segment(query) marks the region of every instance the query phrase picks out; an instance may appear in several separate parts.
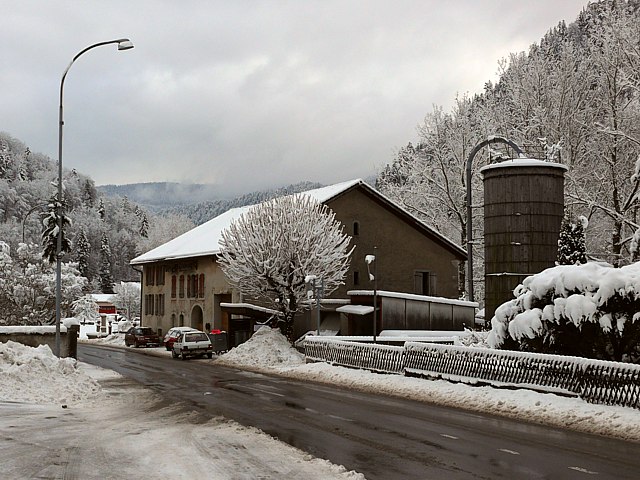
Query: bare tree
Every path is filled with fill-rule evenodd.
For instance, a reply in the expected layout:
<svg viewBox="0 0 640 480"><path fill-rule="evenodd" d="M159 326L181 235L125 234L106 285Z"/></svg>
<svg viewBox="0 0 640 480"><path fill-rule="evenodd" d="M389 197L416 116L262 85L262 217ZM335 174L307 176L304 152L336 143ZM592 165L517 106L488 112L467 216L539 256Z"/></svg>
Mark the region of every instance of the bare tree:
<svg viewBox="0 0 640 480"><path fill-rule="evenodd" d="M324 282L325 295L329 294L340 285L348 269L352 250L348 247L352 238L345 234L342 224L335 219L335 214L327 207L304 195L295 195L278 198L252 207L224 231L220 243L222 249L218 262L231 283L244 294L262 301L280 312L281 316L275 321L285 335L292 341L294 316L301 306L301 301L306 295L305 278L313 274Z"/></svg>

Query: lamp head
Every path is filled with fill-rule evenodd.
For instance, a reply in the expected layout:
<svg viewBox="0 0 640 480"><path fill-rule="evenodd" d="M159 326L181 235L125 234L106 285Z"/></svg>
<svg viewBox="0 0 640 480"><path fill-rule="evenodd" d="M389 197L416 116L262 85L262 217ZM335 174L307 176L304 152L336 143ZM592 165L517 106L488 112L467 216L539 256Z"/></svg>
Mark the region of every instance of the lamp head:
<svg viewBox="0 0 640 480"><path fill-rule="evenodd" d="M134 48L134 46L132 42L128 39L123 39L118 42L118 50L126 50Z"/></svg>

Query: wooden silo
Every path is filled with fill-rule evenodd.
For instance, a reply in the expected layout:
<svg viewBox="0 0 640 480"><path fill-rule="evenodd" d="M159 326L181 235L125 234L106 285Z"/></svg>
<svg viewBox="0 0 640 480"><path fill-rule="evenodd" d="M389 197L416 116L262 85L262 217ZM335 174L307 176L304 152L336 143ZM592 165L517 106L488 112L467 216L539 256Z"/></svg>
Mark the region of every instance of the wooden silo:
<svg viewBox="0 0 640 480"><path fill-rule="evenodd" d="M526 277L555 265L559 233L564 211L564 173L568 168L561 164L531 159L516 159L486 166L479 171L483 174L484 190L485 313L485 319L490 320L499 305L514 298L513 290Z"/></svg>

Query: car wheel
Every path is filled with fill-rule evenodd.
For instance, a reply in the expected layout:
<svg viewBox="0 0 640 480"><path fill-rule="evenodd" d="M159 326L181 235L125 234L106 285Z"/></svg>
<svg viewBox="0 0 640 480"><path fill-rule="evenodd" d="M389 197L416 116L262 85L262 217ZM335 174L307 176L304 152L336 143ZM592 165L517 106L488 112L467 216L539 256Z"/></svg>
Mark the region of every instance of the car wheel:
<svg viewBox="0 0 640 480"><path fill-rule="evenodd" d="M182 353L181 356L182 360L186 360L187 358L186 354L184 353Z"/></svg>
<svg viewBox="0 0 640 480"><path fill-rule="evenodd" d="M212 359L213 354L210 352L206 354L207 356L207 358Z"/></svg>
<svg viewBox="0 0 640 480"><path fill-rule="evenodd" d="M133 345L135 349L136 348L139 348L139 344L138 344L137 340L135 340Z"/></svg>
<svg viewBox="0 0 640 480"><path fill-rule="evenodd" d="M175 359L179 358L178 357L178 354L173 350L170 352L172 353L172 357Z"/></svg>

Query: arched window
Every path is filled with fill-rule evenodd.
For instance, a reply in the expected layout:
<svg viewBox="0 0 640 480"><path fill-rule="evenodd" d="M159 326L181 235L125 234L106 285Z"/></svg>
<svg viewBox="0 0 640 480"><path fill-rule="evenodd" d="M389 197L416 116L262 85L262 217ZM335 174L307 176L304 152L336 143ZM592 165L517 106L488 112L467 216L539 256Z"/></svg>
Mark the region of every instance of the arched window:
<svg viewBox="0 0 640 480"><path fill-rule="evenodd" d="M174 299L176 298L177 288L177 277L176 275L172 275L171 282L171 298Z"/></svg>
<svg viewBox="0 0 640 480"><path fill-rule="evenodd" d="M180 298L184 298L185 294L185 282L184 275L180 275L179 280L179 296Z"/></svg>

